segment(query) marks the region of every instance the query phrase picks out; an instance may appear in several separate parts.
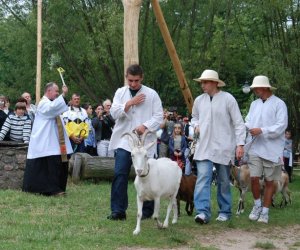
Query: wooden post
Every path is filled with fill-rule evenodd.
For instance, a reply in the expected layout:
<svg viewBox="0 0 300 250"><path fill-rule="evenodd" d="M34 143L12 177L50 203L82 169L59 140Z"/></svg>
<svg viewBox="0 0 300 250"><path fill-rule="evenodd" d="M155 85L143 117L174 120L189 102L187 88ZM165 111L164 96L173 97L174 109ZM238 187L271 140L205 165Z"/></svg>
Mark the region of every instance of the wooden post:
<svg viewBox="0 0 300 250"><path fill-rule="evenodd" d="M193 98L184 74L181 64L174 45L167 26L161 9L158 0L151 0L151 2L153 9L155 15L162 35L164 40L170 57L178 79L187 107L189 112L191 113L192 111L193 102Z"/></svg>
<svg viewBox="0 0 300 250"><path fill-rule="evenodd" d="M126 69L132 64L139 63L138 46L138 27L140 10L142 2L142 0L122 0L124 8L124 64L124 79L125 77ZM124 83L125 84L127 84L125 78Z"/></svg>
<svg viewBox="0 0 300 250"><path fill-rule="evenodd" d="M38 0L37 7L37 62L36 81L36 102L37 104L40 100L41 90L41 71L42 43L42 0Z"/></svg>

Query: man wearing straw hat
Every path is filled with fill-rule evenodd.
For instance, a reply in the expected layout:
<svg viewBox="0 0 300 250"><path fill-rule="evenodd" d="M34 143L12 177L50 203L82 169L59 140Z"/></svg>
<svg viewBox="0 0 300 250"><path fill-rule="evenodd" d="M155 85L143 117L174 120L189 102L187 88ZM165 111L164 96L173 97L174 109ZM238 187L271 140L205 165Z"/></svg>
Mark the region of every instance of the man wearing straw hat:
<svg viewBox="0 0 300 250"><path fill-rule="evenodd" d="M230 94L221 90L220 87L226 86L224 82L220 80L217 72L213 70L205 70L200 77L194 80L200 83L204 93L196 98L192 112L192 125L195 129L195 133L199 133L199 138L196 145L194 157L197 165L197 180L194 193L194 203L197 214L195 218L196 222L202 224L208 223L211 218L211 206L210 202L211 194L211 183L214 165L216 167L217 175L217 199L219 207L217 221L226 221L230 219L232 202L229 177L230 175L230 162L234 162L236 156L239 160L244 154L243 146L245 141L246 132L244 123L237 103L234 97Z"/></svg>
<svg viewBox="0 0 300 250"><path fill-rule="evenodd" d="M258 99L252 102L246 120L245 124L249 132L247 139L253 139L249 144L248 156L249 154L248 164L250 169L251 183L254 200L254 206L249 216L250 220L267 223L269 218L268 213L269 207L271 203L273 192L273 181L281 178L282 153L284 148L285 136L285 131L288 121L287 108L284 102L280 99L272 94L272 90L276 88L271 86L267 77L261 75L255 77L251 86L250 87L258 98ZM259 180L262 175L264 176L265 184L263 205L260 198L260 191Z"/></svg>

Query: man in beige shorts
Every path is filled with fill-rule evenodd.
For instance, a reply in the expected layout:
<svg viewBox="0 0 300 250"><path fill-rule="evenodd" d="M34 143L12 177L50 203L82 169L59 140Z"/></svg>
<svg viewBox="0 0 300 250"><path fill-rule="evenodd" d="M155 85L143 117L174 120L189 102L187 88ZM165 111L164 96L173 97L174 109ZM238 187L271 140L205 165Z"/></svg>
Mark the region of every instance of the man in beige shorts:
<svg viewBox="0 0 300 250"><path fill-rule="evenodd" d="M249 147L248 154L249 155L248 162L250 170L252 192L254 199L254 206L249 216L250 220L266 223L268 223L269 217L269 208L271 204L274 191L273 180L280 180L281 174L282 159L281 159L284 146L284 136L288 121L287 108L284 102L273 94L271 90L276 89L270 85L269 80L266 76L257 76L253 79L253 83L250 87L258 98L258 99L252 102L246 120L245 124L249 132L248 137L252 141L248 143ZM262 175L264 177L265 185L263 205L260 196L260 188L259 181Z"/></svg>

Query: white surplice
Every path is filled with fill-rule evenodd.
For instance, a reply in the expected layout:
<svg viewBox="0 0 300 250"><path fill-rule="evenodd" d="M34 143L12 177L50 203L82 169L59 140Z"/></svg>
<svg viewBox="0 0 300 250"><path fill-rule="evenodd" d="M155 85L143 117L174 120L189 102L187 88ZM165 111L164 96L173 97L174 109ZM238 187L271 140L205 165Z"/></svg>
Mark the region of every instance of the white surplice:
<svg viewBox="0 0 300 250"><path fill-rule="evenodd" d="M27 159L33 159L47 156L56 155L61 155L59 140L58 127L56 121L56 116L60 115L69 109L65 102L65 101L61 94L59 97L52 101L45 96L41 100L38 105L36 112L28 149ZM73 152L69 139L66 133L65 129L63 129L65 142L67 149L67 153L70 154Z"/></svg>

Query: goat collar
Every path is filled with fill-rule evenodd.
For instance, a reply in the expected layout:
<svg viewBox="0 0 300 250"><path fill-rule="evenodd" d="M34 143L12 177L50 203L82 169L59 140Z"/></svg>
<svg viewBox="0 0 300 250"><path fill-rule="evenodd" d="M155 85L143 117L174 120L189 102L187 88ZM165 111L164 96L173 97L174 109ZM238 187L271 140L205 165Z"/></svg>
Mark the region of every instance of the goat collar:
<svg viewBox="0 0 300 250"><path fill-rule="evenodd" d="M147 176L148 176L148 175L150 171L150 167L148 162L147 165L147 173L143 175L138 176L142 178Z"/></svg>

